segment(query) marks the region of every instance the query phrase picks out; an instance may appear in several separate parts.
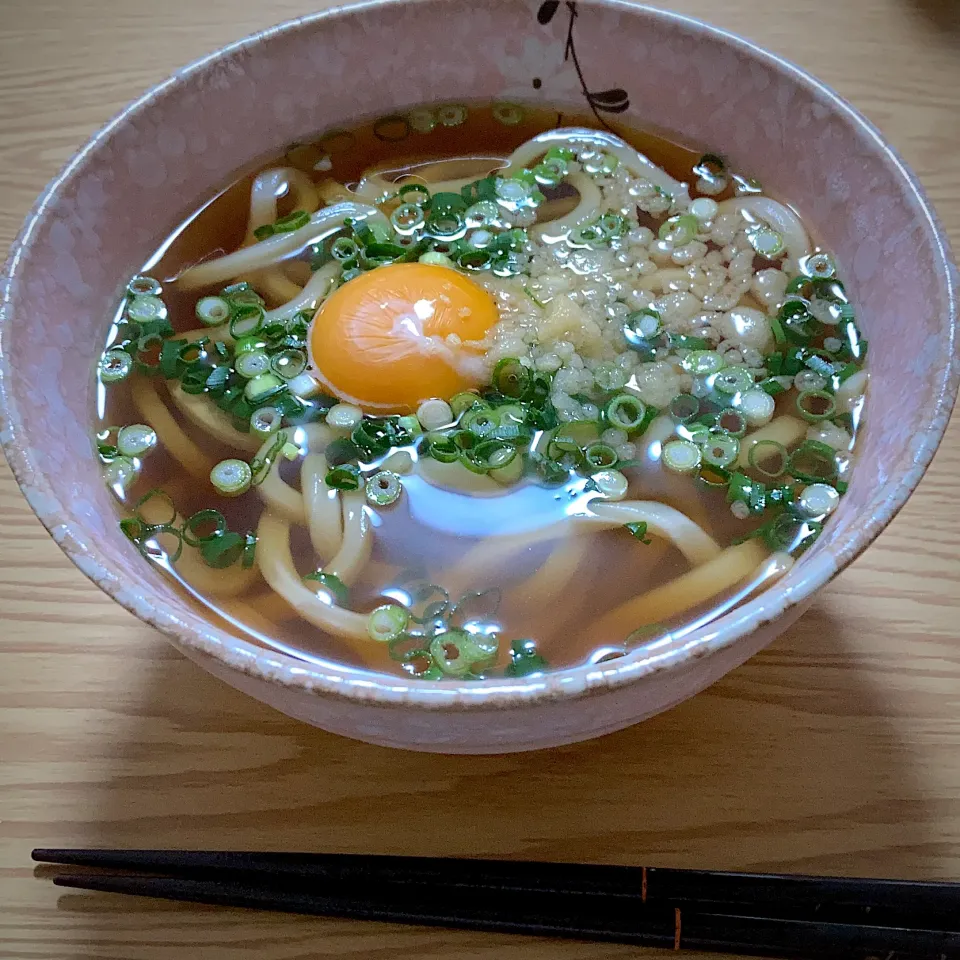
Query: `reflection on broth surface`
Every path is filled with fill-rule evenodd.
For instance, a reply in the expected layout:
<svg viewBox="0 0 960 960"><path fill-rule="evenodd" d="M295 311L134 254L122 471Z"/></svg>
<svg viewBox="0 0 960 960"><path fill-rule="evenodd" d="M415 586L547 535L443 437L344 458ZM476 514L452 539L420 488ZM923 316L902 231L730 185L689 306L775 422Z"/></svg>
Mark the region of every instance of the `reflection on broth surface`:
<svg viewBox="0 0 960 960"><path fill-rule="evenodd" d="M551 668L605 660L658 637L708 621L782 574L819 533L845 490L866 384L864 341L831 256L814 245L797 214L718 158L639 130L598 131L585 116L505 104L426 107L303 143L233 183L183 223L130 283L99 365L98 454L121 505L123 531L211 616L293 655L436 680L532 675Z"/></svg>

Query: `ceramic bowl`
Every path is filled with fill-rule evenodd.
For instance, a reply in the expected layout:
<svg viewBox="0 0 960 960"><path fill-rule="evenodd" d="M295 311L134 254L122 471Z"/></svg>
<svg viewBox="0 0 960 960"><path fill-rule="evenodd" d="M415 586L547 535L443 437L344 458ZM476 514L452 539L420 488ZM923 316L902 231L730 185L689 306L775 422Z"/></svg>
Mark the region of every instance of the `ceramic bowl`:
<svg viewBox="0 0 960 960"><path fill-rule="evenodd" d="M40 197L11 253L2 288L0 360L4 450L28 501L57 542L79 568L127 609L164 632L185 655L238 689L308 723L358 739L399 747L446 752L499 752L540 748L590 738L635 723L692 696L758 651L795 620L817 592L877 537L917 485L943 434L958 386L955 350L956 276L942 231L916 179L872 125L819 81L750 43L690 19L613 0L573 3L508 0L387 0L338 9L290 23L234 44L180 72L129 107L88 143ZM210 625L125 541L90 447L94 363L123 284L186 213L211 196L239 169L289 143L364 116L394 114L419 103L468 99L527 100L582 106L588 96L602 119L660 128L724 154L794 204L838 257L871 347L868 419L851 488L823 536L781 581L754 600L689 635L598 666L561 670L533 680L433 683L346 669L326 670L261 647Z"/></svg>

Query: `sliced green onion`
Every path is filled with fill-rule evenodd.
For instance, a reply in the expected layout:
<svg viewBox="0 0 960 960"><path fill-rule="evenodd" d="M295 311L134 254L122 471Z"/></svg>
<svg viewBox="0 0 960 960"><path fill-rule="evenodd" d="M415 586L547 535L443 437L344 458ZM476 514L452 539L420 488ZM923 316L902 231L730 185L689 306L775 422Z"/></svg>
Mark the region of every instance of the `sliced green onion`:
<svg viewBox="0 0 960 960"><path fill-rule="evenodd" d="M402 185L399 189L397 194L401 201L421 205L430 199L429 189L424 185L413 181Z"/></svg>
<svg viewBox="0 0 960 960"><path fill-rule="evenodd" d="M402 235L408 235L423 227L425 222L425 215L421 205L414 203L405 203L394 210L390 217L391 222L396 231Z"/></svg>
<svg viewBox="0 0 960 960"><path fill-rule="evenodd" d="M394 604L386 604L376 608L370 613L367 623L367 631L370 638L378 642L390 642L399 639L404 633L409 622L409 612L402 607Z"/></svg>
<svg viewBox="0 0 960 960"><path fill-rule="evenodd" d="M751 468L769 478L773 479L781 476L786 472L789 461L789 454L786 447L778 441L768 439L758 441L750 447L748 455L748 462ZM772 469L763 463L774 456L778 458L776 464Z"/></svg>
<svg viewBox="0 0 960 960"><path fill-rule="evenodd" d="M820 519L832 514L839 504L840 495L834 486L824 483L813 483L805 487L796 502L796 510L808 519Z"/></svg>
<svg viewBox="0 0 960 960"><path fill-rule="evenodd" d="M742 411L735 409L729 409L721 412L716 418L715 424L718 429L735 437L741 438L745 435L747 428L747 421Z"/></svg>
<svg viewBox="0 0 960 960"><path fill-rule="evenodd" d="M418 261L425 264L441 266L452 268L455 266L452 260L444 254L437 251L429 251L419 256Z"/></svg>
<svg viewBox="0 0 960 960"><path fill-rule="evenodd" d="M129 457L142 457L151 451L156 445L158 441L157 434L150 426L143 424L134 424L120 428L117 439L117 449L121 455Z"/></svg>
<svg viewBox="0 0 960 960"><path fill-rule="evenodd" d="M232 305L251 304L263 306L264 301L248 283L244 281L229 285L223 288L220 295L227 299Z"/></svg>
<svg viewBox="0 0 960 960"><path fill-rule="evenodd" d="M293 461L299 458L301 454L300 446L292 442L287 442L282 445L280 453L287 461Z"/></svg>
<svg viewBox="0 0 960 960"><path fill-rule="evenodd" d="M710 466L726 468L730 466L738 459L740 450L740 440L728 434L712 434L707 442L700 447L703 461Z"/></svg>
<svg viewBox="0 0 960 960"><path fill-rule="evenodd" d="M440 239L452 240L463 234L466 228L466 223L462 214L455 211L450 210L437 213L432 212L425 224L425 232L431 236Z"/></svg>
<svg viewBox="0 0 960 960"><path fill-rule="evenodd" d="M595 490L608 500L617 501L623 500L628 492L629 482L626 476L620 471L613 469L603 469L591 474L591 481Z"/></svg>
<svg viewBox="0 0 960 960"><path fill-rule="evenodd" d="M518 360L506 358L499 361L494 368L492 379L492 385L497 392L512 399L522 398L528 389L532 378L530 370Z"/></svg>
<svg viewBox="0 0 960 960"><path fill-rule="evenodd" d="M696 217L690 214L682 214L670 218L660 225L658 232L659 239L672 243L676 246L682 246L695 239L699 231L699 223Z"/></svg>
<svg viewBox="0 0 960 960"><path fill-rule="evenodd" d="M304 400L314 396L321 392L321 385L319 381L308 372L304 371L287 382L287 388L290 394L300 399Z"/></svg>
<svg viewBox="0 0 960 960"><path fill-rule="evenodd" d="M494 411L481 408L475 408L468 411L461 417L460 424L463 429L471 432L477 437L484 437L493 433L500 424L499 416Z"/></svg>
<svg viewBox="0 0 960 960"><path fill-rule="evenodd" d="M368 501L377 506L385 506L396 502L402 491L402 485L399 476L391 471L382 470L371 476L365 486L365 494Z"/></svg>
<svg viewBox="0 0 960 960"><path fill-rule="evenodd" d="M245 461L237 459L227 459L216 464L210 474L211 482L218 492L225 496L238 496L244 493L250 488L252 480L252 471L250 465Z"/></svg>
<svg viewBox="0 0 960 960"><path fill-rule="evenodd" d="M273 225L272 224L274 233L287 232L292 232L298 230L307 225L310 221L310 214L303 210L297 210L275 221Z"/></svg>
<svg viewBox="0 0 960 960"><path fill-rule="evenodd" d="M639 398L627 393L621 393L614 396L607 405L605 411L606 420L611 427L625 431L629 433L642 425L646 417L646 406Z"/></svg>
<svg viewBox="0 0 960 960"><path fill-rule="evenodd" d="M244 396L253 404L264 401L280 392L283 388L283 382L272 373L262 373L249 380L244 389Z"/></svg>
<svg viewBox="0 0 960 960"><path fill-rule="evenodd" d="M627 232L627 222L624 217L613 213L607 213L598 220L596 227L603 236L609 239L613 239L621 237Z"/></svg>
<svg viewBox="0 0 960 960"><path fill-rule="evenodd" d="M650 308L629 314L624 326L624 335L629 343L634 346L639 345L649 348L649 342L661 334L663 329L660 314Z"/></svg>
<svg viewBox="0 0 960 960"><path fill-rule="evenodd" d="M325 476L325 484L333 489L344 490L359 490L361 477L359 467L353 464L346 463L333 468Z"/></svg>
<svg viewBox="0 0 960 960"><path fill-rule="evenodd" d="M254 565L256 553L255 554L258 538L254 533L247 533L244 537L244 545L241 565L243 569L251 569Z"/></svg>
<svg viewBox="0 0 960 960"><path fill-rule="evenodd" d="M140 471L135 461L128 457L122 456L116 456L105 465L103 471L103 476L106 483L118 496L122 493L126 493L139 477Z"/></svg>
<svg viewBox="0 0 960 960"><path fill-rule="evenodd" d="M216 296L209 296L201 299L196 304L195 311L197 318L206 326L217 326L229 321L232 312L231 305L224 298Z"/></svg>
<svg viewBox="0 0 960 960"><path fill-rule="evenodd" d="M601 441L597 441L587 446L584 452L584 459L589 467L603 469L615 467L619 459L615 449L611 445Z"/></svg>
<svg viewBox="0 0 960 960"><path fill-rule="evenodd" d="M541 674L548 666L547 661L539 654L534 640L517 640L511 645L510 654L511 661L505 669L505 673L508 677L519 678Z"/></svg>
<svg viewBox="0 0 960 960"><path fill-rule="evenodd" d="M468 111L467 107L461 104L451 104L436 108L436 115L441 124L445 126L457 126L463 123L466 119L468 115Z"/></svg>
<svg viewBox="0 0 960 960"><path fill-rule="evenodd" d="M183 538L181 530L171 524L155 524L146 528L137 544L143 556L156 558L158 550L170 564L176 564L183 552ZM171 549L168 544L171 538L175 546ZM156 544L156 549L151 549L151 544Z"/></svg>
<svg viewBox="0 0 960 960"><path fill-rule="evenodd" d="M729 396L746 391L754 384L753 375L743 367L729 367L710 377L710 383L717 392Z"/></svg>
<svg viewBox="0 0 960 960"><path fill-rule="evenodd" d="M512 444L501 439L493 439L481 442L471 452L477 462L485 466L487 471L502 470L510 465L517 457L517 448Z"/></svg>
<svg viewBox="0 0 960 960"><path fill-rule="evenodd" d="M836 412L836 400L834 395L824 390L807 390L800 393L796 399L796 407L801 416L809 422L816 422L832 418Z"/></svg>
<svg viewBox="0 0 960 960"><path fill-rule="evenodd" d="M328 592L337 605L346 607L349 600L349 590L342 580L334 574L318 570L303 577L304 581L317 584Z"/></svg>
<svg viewBox="0 0 960 960"><path fill-rule="evenodd" d="M756 253L767 259L774 259L780 256L785 250L785 246L783 236L765 223L752 225L746 229L747 240Z"/></svg>
<svg viewBox="0 0 960 960"><path fill-rule="evenodd" d="M833 259L829 254L821 252L800 259L798 263L799 268L805 276L819 280L833 279L836 275L836 265Z"/></svg>
<svg viewBox="0 0 960 960"><path fill-rule="evenodd" d="M126 517L120 520L119 526L122 533L135 544L139 544L145 535L149 527L139 519L135 517Z"/></svg>
<svg viewBox="0 0 960 960"><path fill-rule="evenodd" d="M467 225L471 227L486 227L494 225L498 221L500 214L500 209L494 201L488 200L481 200L469 206L466 210L464 216Z"/></svg>
<svg viewBox="0 0 960 960"><path fill-rule="evenodd" d="M463 677L471 672L476 660L469 655L468 649L469 635L460 630L449 630L439 634L431 640L429 650L434 662L446 676Z"/></svg>
<svg viewBox="0 0 960 960"><path fill-rule="evenodd" d="M497 197L508 203L516 204L521 203L529 198L533 191L531 184L519 178L503 179L497 179L495 189Z"/></svg>
<svg viewBox="0 0 960 960"><path fill-rule="evenodd" d="M643 543L649 545L653 540L647 535L648 525L646 522L629 522L623 525L630 532L633 537Z"/></svg>
<svg viewBox="0 0 960 960"><path fill-rule="evenodd" d="M126 314L132 321L140 323L165 319L167 315L167 308L163 301L155 296L149 295L147 296L135 296L126 304Z"/></svg>
<svg viewBox="0 0 960 960"><path fill-rule="evenodd" d="M99 373L101 381L108 384L118 382L126 378L132 371L134 367L133 357L125 350L118 348L111 348L103 353L99 362Z"/></svg>
<svg viewBox="0 0 960 960"><path fill-rule="evenodd" d="M250 418L250 429L255 435L264 439L279 430L282 423L283 415L277 407L271 406L264 406L255 410Z"/></svg>
<svg viewBox="0 0 960 960"><path fill-rule="evenodd" d="M343 262L349 261L354 259L358 256L360 249L358 245L353 239L346 237L339 237L331 246L330 252L332 257L337 260Z"/></svg>
<svg viewBox="0 0 960 960"><path fill-rule="evenodd" d="M492 110L493 115L500 123L510 126L518 124L524 119L524 112L522 107L511 103L499 103L493 105Z"/></svg>
<svg viewBox="0 0 960 960"><path fill-rule="evenodd" d="M357 460L361 455L360 449L351 438L342 437L333 439L324 452L327 461L332 468Z"/></svg>
<svg viewBox="0 0 960 960"><path fill-rule="evenodd" d="M734 472L731 477L727 493L727 502L731 504L741 503L748 509L743 512L742 520L752 513L761 513L766 507L766 487L764 483L754 480L740 472ZM740 516L739 511L735 515Z"/></svg>
<svg viewBox="0 0 960 960"><path fill-rule="evenodd" d="M262 326L265 314L263 307L253 303L244 303L233 308L229 329L230 335L236 340L256 334Z"/></svg>
<svg viewBox="0 0 960 960"><path fill-rule="evenodd" d="M606 392L623 389L629 379L629 375L625 369L612 362L602 362L591 371L595 384L599 390Z"/></svg>
<svg viewBox="0 0 960 960"><path fill-rule="evenodd" d="M701 447L691 441L678 439L670 441L663 445L661 456L662 463L667 469L680 474L693 474L700 465L702 457Z"/></svg>
<svg viewBox="0 0 960 960"><path fill-rule="evenodd" d="M235 359L234 368L239 375L249 380L266 373L271 369L271 360L265 351L258 350L242 353Z"/></svg>
<svg viewBox="0 0 960 960"><path fill-rule="evenodd" d="M355 405L344 403L338 403L327 412L326 419L327 424L336 429L351 430L355 429L363 420L363 411Z"/></svg>
<svg viewBox="0 0 960 960"><path fill-rule="evenodd" d="M579 246L590 246L601 243L605 240L603 236L596 226L586 225L574 229L568 234L567 241L570 245Z"/></svg>
<svg viewBox="0 0 960 960"><path fill-rule="evenodd" d="M431 457L441 463L451 463L457 461L460 455L460 450L456 443L449 437L441 436L430 440L429 445L429 453Z"/></svg>
<svg viewBox="0 0 960 960"><path fill-rule="evenodd" d="M699 415L701 408L700 400L690 394L680 394L672 400L668 408L671 416L677 423L687 423Z"/></svg>
<svg viewBox="0 0 960 960"><path fill-rule="evenodd" d="M596 421L588 420L579 420L562 424L554 435L551 445L565 452L575 452L584 448L589 444L599 439L599 426Z"/></svg>
<svg viewBox="0 0 960 960"><path fill-rule="evenodd" d="M144 275L138 275L131 278L127 286L127 292L131 297L146 296L158 296L162 291L161 284L154 278Z"/></svg>
<svg viewBox="0 0 960 960"><path fill-rule="evenodd" d="M558 160L544 161L533 167L532 172L538 184L549 187L556 187L562 182L567 173L567 165L565 162Z"/></svg>
<svg viewBox="0 0 960 960"><path fill-rule="evenodd" d="M737 407L745 418L748 426L757 427L764 425L772 420L776 406L774 397L766 391L760 388L751 388L742 393L737 400Z"/></svg>
<svg viewBox="0 0 960 960"><path fill-rule="evenodd" d="M806 440L791 454L787 472L796 479L806 483L831 482L836 479L838 471L836 450L820 441Z"/></svg>
<svg viewBox="0 0 960 960"><path fill-rule="evenodd" d="M691 215L695 216L700 223L707 223L713 221L718 212L718 204L712 199L708 197L699 197L692 201L690 205L689 211Z"/></svg>
<svg viewBox="0 0 960 960"><path fill-rule="evenodd" d="M695 376L705 376L719 372L727 365L723 356L715 351L709 351L695 350L685 355L680 363L683 369Z"/></svg>
<svg viewBox="0 0 960 960"><path fill-rule="evenodd" d="M269 367L276 374L286 380L291 380L305 371L307 363L307 355L302 349L294 348L289 348L276 353L270 358Z"/></svg>
<svg viewBox="0 0 960 960"><path fill-rule="evenodd" d="M704 486L715 489L724 489L728 486L731 476L730 472L724 467L717 466L707 463L701 465L697 475L697 480Z"/></svg>

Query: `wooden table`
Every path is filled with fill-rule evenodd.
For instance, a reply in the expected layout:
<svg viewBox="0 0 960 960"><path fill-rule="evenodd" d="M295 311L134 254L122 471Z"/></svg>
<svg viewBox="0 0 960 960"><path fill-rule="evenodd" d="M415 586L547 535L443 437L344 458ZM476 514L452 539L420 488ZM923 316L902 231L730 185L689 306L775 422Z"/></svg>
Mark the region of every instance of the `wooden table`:
<svg viewBox="0 0 960 960"><path fill-rule="evenodd" d="M584 745L515 757L457 758L395 752L343 740L288 720L207 676L96 589L66 560L29 511L5 465L0 482L0 957L13 958L151 960L320 957L563 960L636 956L637 950L164 905L104 897L65 897L33 875L28 852L35 845L126 845L410 852L929 878L960 878L960 428L955 423L919 492L874 547L823 594L803 620L765 652L695 699L639 727ZM35 196L79 144L130 99L186 62L247 33L316 8L309 0L2 0L0 16L0 241L11 241ZM797 61L840 91L877 123L919 174L955 241L960 245L960 12L954 0L797 0L788 6L745 0L675 0L673 9L712 20Z"/></svg>

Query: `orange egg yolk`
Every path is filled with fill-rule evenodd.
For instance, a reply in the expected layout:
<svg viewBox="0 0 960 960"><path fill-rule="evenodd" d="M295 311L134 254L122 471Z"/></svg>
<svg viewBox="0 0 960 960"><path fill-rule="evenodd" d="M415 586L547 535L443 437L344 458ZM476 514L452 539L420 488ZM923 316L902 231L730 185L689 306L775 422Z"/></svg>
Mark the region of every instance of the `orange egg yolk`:
<svg viewBox="0 0 960 960"><path fill-rule="evenodd" d="M414 263L382 266L354 278L337 290L319 307L310 327L309 348L315 374L334 395L377 413L405 413L415 410L424 399L449 397L478 384L484 376L478 344L499 319L495 301L485 290L453 269L438 265Z"/></svg>

